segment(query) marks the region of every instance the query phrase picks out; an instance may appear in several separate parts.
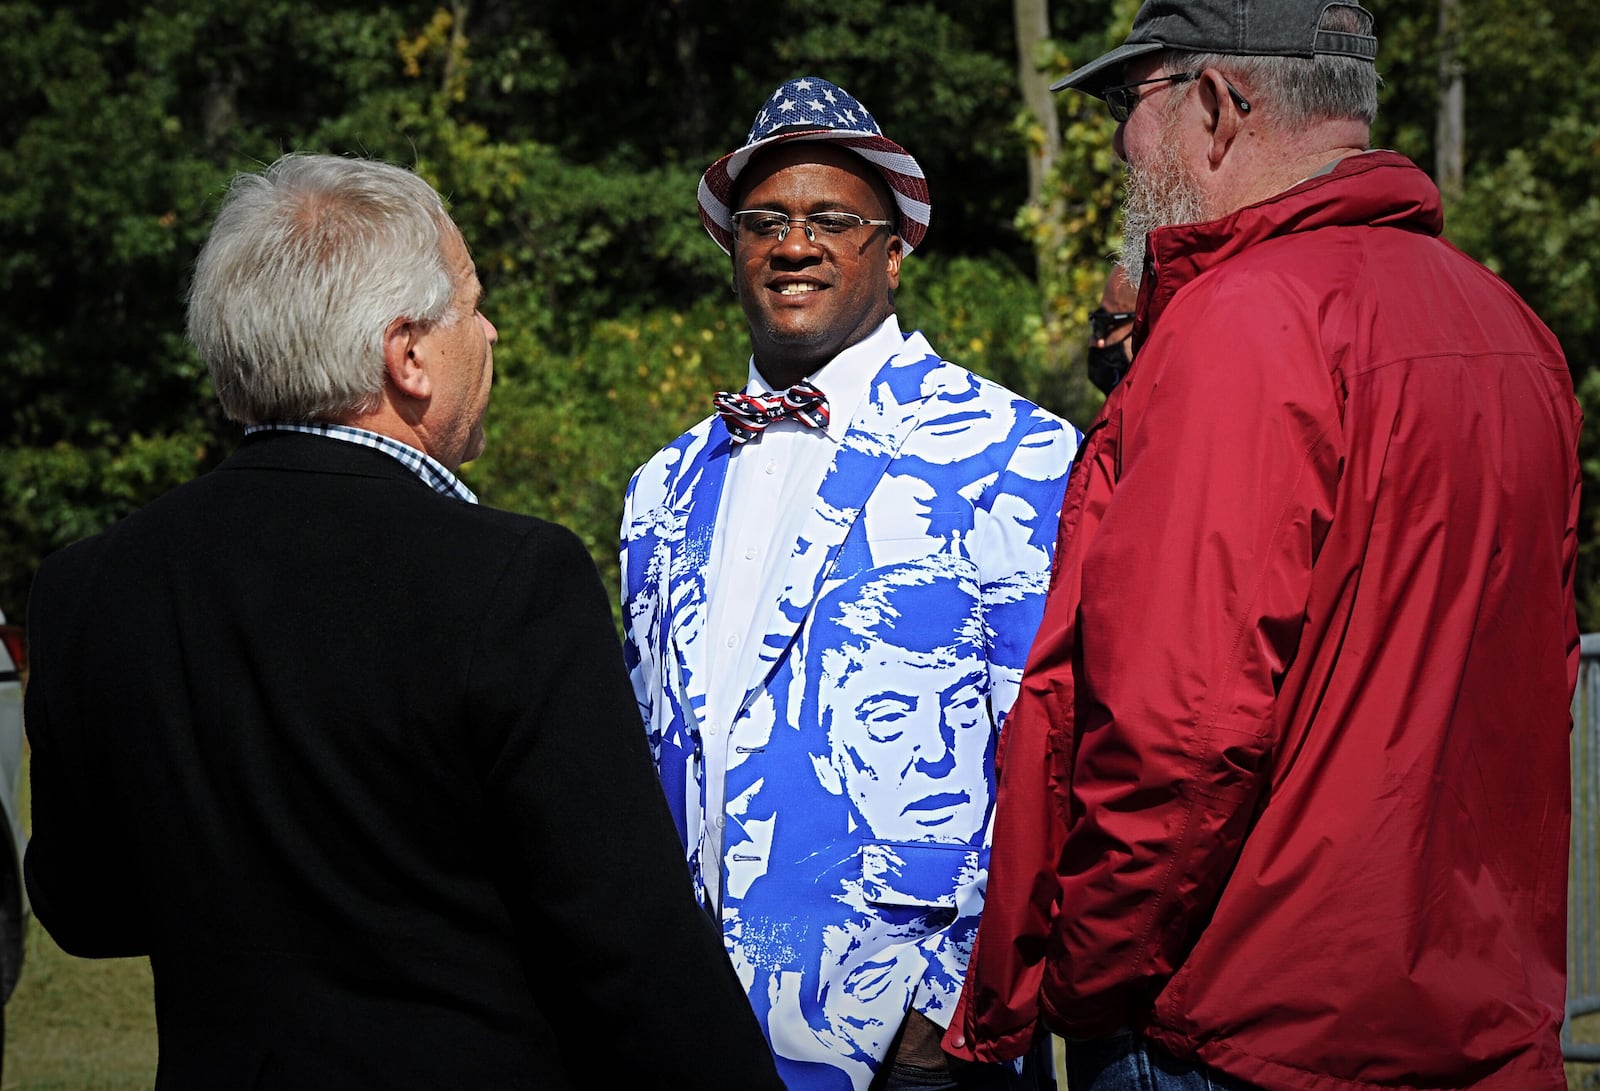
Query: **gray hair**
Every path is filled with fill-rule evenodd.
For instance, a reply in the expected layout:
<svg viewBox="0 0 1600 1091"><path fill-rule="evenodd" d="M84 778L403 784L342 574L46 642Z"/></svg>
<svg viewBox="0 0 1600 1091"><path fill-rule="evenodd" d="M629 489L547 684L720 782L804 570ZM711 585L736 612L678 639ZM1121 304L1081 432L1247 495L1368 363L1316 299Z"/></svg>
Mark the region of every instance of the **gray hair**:
<svg viewBox="0 0 1600 1091"><path fill-rule="evenodd" d="M327 155L289 154L260 173L243 173L233 179L198 259L188 298L188 335L208 369L226 416L245 425L271 420L335 419L377 406L384 381L383 337L396 317L444 325L460 316L451 314L454 285L442 249L454 227L437 192L413 172L386 163Z"/></svg>
<svg viewBox="0 0 1600 1091"><path fill-rule="evenodd" d="M1213 68L1236 78L1248 88L1246 96L1255 108L1264 105L1278 125L1293 130L1317 121L1333 119L1360 119L1370 126L1377 116L1379 78L1374 64L1369 60L1341 55L1319 55L1309 58L1208 53L1170 52L1164 65L1167 72L1188 72ZM1334 3L1323 12L1319 29L1369 35L1373 32L1373 17L1360 7Z"/></svg>

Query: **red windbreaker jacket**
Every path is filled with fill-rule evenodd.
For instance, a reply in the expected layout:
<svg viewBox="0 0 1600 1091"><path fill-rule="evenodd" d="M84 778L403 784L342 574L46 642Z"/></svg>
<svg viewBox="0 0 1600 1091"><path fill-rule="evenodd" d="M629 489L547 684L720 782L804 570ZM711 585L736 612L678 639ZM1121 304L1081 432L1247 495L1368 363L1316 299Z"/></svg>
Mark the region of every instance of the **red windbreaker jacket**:
<svg viewBox="0 0 1600 1091"><path fill-rule="evenodd" d="M1155 232L1137 325L1138 359L1086 435L1068 486L1047 610L1000 746L1001 781L986 903L960 1007L944 1042L959 1057L1014 1058L1043 1023L1069 1040L1132 1026L1174 1053L1270 1089L1462 1088L1565 1089L1557 1031L1564 1012L1570 708L1579 655L1574 603L1580 415L1559 343L1505 283L1440 239L1442 212L1434 184L1403 156L1372 151L1223 220Z"/></svg>

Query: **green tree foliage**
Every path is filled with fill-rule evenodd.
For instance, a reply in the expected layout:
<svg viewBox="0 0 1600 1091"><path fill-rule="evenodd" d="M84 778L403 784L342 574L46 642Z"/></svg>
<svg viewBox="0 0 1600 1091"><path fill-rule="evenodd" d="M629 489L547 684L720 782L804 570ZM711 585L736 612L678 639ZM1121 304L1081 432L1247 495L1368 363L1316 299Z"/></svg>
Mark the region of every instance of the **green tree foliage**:
<svg viewBox="0 0 1600 1091"><path fill-rule="evenodd" d="M614 574L623 497L632 471L666 442L707 414L712 391L743 384L747 350L742 315L733 303L707 299L683 312L654 311L595 322L572 352L551 352L535 338L520 338L511 346L523 362L514 372L497 378L486 428L487 453L470 468L470 481L488 502L564 523L579 532L609 580Z"/></svg>
<svg viewBox="0 0 1600 1091"><path fill-rule="evenodd" d="M706 411L709 392L742 380L747 352L741 318L728 291L729 263L700 230L693 192L701 170L741 141L758 104L783 79L812 72L858 95L926 168L936 208L929 240L905 266L901 317L949 355L1087 423L1100 399L1065 382L1062 367L1082 369L1083 320L1096 301L1116 240L1120 177L1103 108L1081 95L1056 96L1065 147L1048 194L1066 229L1057 235L1027 198L1024 150L1039 130L1020 108L1009 0L816 0L803 12L754 1L398 0L378 6L356 0L167 0L139 7L100 0L0 1L0 355L0 607L19 617L37 559L214 465L236 442L181 331L188 274L226 180L292 149L366 155L414 166L449 197L489 289L485 307L502 331L488 451L466 474L487 502L560 520L578 530L611 580L622 492L635 465ZM1545 8L1526 0L1467 4L1468 182L1450 217L1452 238L1505 275L1552 323L1584 380L1585 400L1600 394L1587 374L1600 332L1591 267L1600 225L1595 199L1597 63L1587 48L1600 17L1583 5ZM1433 4L1409 0L1379 10L1387 86L1378 137L1430 166L1435 69ZM1057 76L1120 40L1138 0L1056 3L1038 63ZM1584 596L1596 596L1594 542L1586 533ZM1588 603L1585 627L1600 624L1600 599Z"/></svg>

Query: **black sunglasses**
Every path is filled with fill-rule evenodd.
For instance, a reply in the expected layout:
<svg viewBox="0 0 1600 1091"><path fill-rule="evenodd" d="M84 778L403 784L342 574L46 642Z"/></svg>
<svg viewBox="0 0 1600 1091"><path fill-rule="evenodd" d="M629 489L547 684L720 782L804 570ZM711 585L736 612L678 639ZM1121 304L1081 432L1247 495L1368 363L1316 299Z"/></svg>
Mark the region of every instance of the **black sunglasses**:
<svg viewBox="0 0 1600 1091"><path fill-rule="evenodd" d="M1089 321L1094 338L1098 340L1104 340L1117 328L1132 321L1135 317L1134 312L1109 312L1100 307L1089 314Z"/></svg>

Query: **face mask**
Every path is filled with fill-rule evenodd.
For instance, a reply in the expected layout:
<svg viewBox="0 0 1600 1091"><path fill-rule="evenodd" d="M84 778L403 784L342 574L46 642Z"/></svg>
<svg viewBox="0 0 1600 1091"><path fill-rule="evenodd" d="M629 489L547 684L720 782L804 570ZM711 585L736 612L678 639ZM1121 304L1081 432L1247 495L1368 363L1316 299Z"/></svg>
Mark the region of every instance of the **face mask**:
<svg viewBox="0 0 1600 1091"><path fill-rule="evenodd" d="M1096 346L1091 344L1088 348L1086 361L1089 380L1103 393L1108 395L1126 372L1130 362L1124 344L1120 342L1104 346Z"/></svg>

